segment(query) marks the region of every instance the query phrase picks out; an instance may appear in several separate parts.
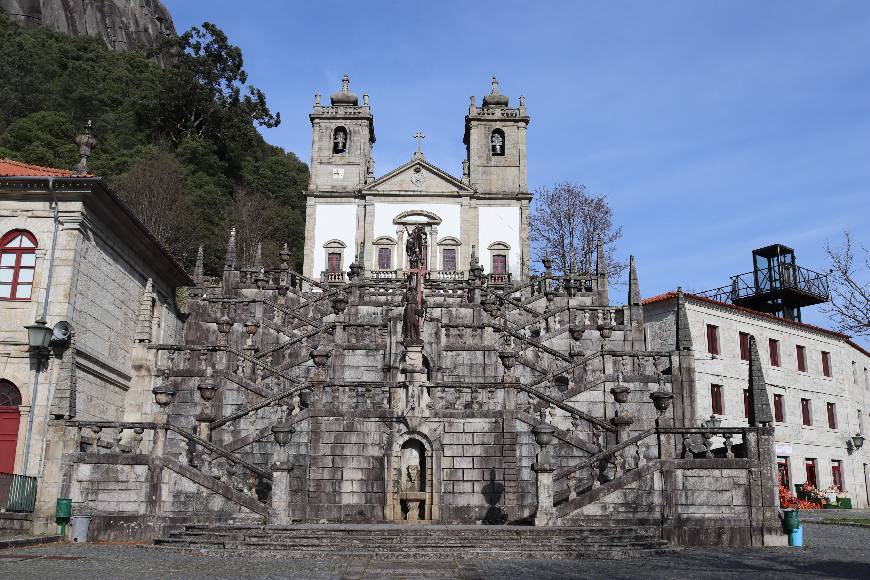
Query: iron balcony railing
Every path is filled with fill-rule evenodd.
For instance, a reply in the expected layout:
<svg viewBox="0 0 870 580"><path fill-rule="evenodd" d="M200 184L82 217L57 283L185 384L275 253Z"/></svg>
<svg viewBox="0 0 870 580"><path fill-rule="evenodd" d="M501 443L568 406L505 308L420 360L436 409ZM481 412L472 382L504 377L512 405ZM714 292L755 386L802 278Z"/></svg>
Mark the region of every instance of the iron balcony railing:
<svg viewBox="0 0 870 580"><path fill-rule="evenodd" d="M789 289L796 290L812 295L823 301L829 300L829 289L828 276L800 266L783 263L778 268L757 270L732 276L730 285L697 293L700 295L721 302L733 304L743 299L758 295Z"/></svg>
<svg viewBox="0 0 870 580"><path fill-rule="evenodd" d="M0 473L0 511L6 512L29 513L33 513L35 507L37 487L37 479L33 477L8 473Z"/></svg>

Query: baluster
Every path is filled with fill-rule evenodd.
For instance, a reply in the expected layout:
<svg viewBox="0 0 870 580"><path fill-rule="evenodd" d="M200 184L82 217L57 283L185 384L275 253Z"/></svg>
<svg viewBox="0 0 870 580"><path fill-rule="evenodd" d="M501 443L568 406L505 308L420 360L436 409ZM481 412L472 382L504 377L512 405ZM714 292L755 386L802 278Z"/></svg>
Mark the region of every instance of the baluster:
<svg viewBox="0 0 870 580"><path fill-rule="evenodd" d="M692 458L691 445L691 434L683 434L683 445L682 458Z"/></svg>
<svg viewBox="0 0 870 580"><path fill-rule="evenodd" d="M93 453L99 453L100 439L100 435L102 428L93 424L90 428L92 435L92 446L90 451Z"/></svg>
<svg viewBox="0 0 870 580"><path fill-rule="evenodd" d="M112 452L119 453L121 452L121 441L123 437L124 427L116 427L115 430L115 434L113 437L113 443L111 449Z"/></svg>
<svg viewBox="0 0 870 580"><path fill-rule="evenodd" d="M711 449L712 449L712 442L713 434L709 432L705 432L703 435L705 451L704 458L712 458L713 456Z"/></svg>
<svg viewBox="0 0 870 580"><path fill-rule="evenodd" d="M133 429L134 434L131 440L131 445L130 447L131 453L138 453L140 450L141 442L143 441L143 437L144 429L141 427L137 427Z"/></svg>
<svg viewBox="0 0 870 580"><path fill-rule="evenodd" d="M723 434L725 449L726 447L726 458L735 458L732 448L733 444L732 439L733 435L730 433Z"/></svg>

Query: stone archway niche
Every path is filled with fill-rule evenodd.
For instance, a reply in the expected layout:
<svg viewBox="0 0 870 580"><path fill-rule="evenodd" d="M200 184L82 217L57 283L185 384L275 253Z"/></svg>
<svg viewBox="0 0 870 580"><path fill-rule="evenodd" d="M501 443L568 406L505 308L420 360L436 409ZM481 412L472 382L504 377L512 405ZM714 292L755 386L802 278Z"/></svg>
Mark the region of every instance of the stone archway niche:
<svg viewBox="0 0 870 580"><path fill-rule="evenodd" d="M440 483L438 453L433 453L433 446L426 435L415 431L402 433L396 437L387 463L388 467L385 519L389 521L407 523L432 521L440 519L440 505L439 499Z"/></svg>

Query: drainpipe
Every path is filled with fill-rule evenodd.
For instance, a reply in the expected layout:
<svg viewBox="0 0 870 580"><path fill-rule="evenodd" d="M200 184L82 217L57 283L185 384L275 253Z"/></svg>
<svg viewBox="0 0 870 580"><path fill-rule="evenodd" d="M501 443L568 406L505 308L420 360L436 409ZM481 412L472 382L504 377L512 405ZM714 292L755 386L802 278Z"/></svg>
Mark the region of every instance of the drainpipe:
<svg viewBox="0 0 870 580"><path fill-rule="evenodd" d="M41 318L37 321L47 322L47 318L55 257L55 252L59 227L58 204L54 188L54 177L48 177L48 190L51 194L51 204L53 211L54 228L50 252L44 301ZM22 466L22 474L27 475L34 419L36 411L39 377L42 362L40 359L35 370L31 390L30 406ZM51 403L47 399L46 406ZM47 363L45 370L49 370Z"/></svg>

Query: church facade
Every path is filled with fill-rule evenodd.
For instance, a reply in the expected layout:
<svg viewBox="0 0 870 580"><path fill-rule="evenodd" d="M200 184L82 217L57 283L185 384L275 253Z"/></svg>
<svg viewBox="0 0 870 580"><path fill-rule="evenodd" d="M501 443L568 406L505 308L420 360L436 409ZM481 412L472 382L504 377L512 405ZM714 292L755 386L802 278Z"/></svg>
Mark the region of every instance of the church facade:
<svg viewBox="0 0 870 580"><path fill-rule="evenodd" d="M363 96L363 105L349 88L349 80L345 74L341 90L331 95L329 105L321 104L318 94L310 118L312 126L312 149L306 219L304 275L323 281L341 282L348 267L358 257L366 272L380 279L394 278L406 267L404 246L410 229L421 224L427 232L426 265L435 279L456 279L464 277L473 253L485 268L505 284L524 279L529 266L528 210L531 197L528 191L526 156L526 130L530 121L522 96L517 107L511 107L508 97L499 93L497 80L493 77L491 94L484 97L479 107L472 96L465 122L463 139L467 153L459 178L429 163L419 147L408 162L375 179L372 149L375 140L374 119L367 94Z"/></svg>

